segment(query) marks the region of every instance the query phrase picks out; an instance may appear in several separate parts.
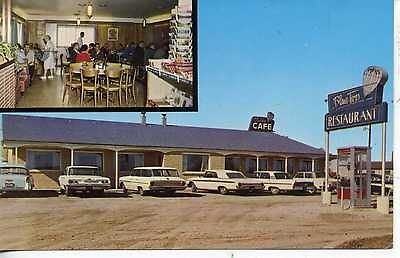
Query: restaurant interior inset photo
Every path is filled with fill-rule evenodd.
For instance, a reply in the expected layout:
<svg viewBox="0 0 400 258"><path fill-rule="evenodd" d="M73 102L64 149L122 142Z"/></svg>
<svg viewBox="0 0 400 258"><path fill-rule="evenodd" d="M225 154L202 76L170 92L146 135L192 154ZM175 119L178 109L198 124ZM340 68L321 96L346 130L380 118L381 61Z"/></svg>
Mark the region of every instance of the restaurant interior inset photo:
<svg viewBox="0 0 400 258"><path fill-rule="evenodd" d="M32 108L36 110L63 109L61 110L78 109L84 110L101 108L124 109L155 109L172 108L177 111L195 111L197 103L197 85L194 70L196 45L194 36L196 24L194 12L195 6L192 0L101 0L73 0L69 1L59 0L19 0L9 1L5 0L3 4L1 37L3 42L0 46L0 110L24 110Z"/></svg>

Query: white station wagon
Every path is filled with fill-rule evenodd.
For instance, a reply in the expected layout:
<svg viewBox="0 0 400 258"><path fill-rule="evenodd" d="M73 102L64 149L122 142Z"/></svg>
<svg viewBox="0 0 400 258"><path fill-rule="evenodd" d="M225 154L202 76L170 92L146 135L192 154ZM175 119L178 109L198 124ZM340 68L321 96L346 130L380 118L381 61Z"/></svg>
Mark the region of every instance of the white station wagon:
<svg viewBox="0 0 400 258"><path fill-rule="evenodd" d="M148 192L165 192L171 194L175 193L177 191L182 191L186 189L186 181L180 178L178 172L175 168L157 167L140 167L133 169L130 173L130 175L119 178L119 185L124 191L126 193L129 191L133 191L137 192L141 195L144 195Z"/></svg>
<svg viewBox="0 0 400 258"><path fill-rule="evenodd" d="M0 192L6 192L27 191L31 191L34 186L34 182L32 177L29 172L29 171L26 167L17 165L0 165Z"/></svg>
<svg viewBox="0 0 400 258"><path fill-rule="evenodd" d="M61 193L65 193L67 196L73 194L71 193L79 191L84 192L90 192L103 193L107 189L111 188L110 178L99 176L99 168L92 166L69 166L65 169L65 173L59 177L59 181L60 189Z"/></svg>
<svg viewBox="0 0 400 258"><path fill-rule="evenodd" d="M196 192L199 190L218 191L219 193L224 195L230 192L264 192L264 184L254 179L248 178L242 173L237 171L225 170L207 170L203 176L192 178L188 180L189 182L188 186L192 188L192 192Z"/></svg>

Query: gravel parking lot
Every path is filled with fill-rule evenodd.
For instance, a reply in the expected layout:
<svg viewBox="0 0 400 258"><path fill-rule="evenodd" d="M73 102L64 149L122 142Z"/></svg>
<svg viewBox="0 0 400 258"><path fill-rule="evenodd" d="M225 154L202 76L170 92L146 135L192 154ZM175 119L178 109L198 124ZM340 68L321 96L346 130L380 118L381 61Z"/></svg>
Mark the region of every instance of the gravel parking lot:
<svg viewBox="0 0 400 258"><path fill-rule="evenodd" d="M326 207L321 205L319 195L309 196L283 195L244 196L232 195L225 196L209 193L179 193L174 196L140 196L133 193L127 197L120 193L111 192L103 196L83 196L71 197L59 196L54 192L35 192L29 196L4 196L0 198L0 246L1 250L54 249L252 249L297 248L330 248L344 246L345 242L382 237L391 240L393 219L392 215L382 215L373 209L342 210L336 205ZM386 248L387 241L381 244L374 243L371 247Z"/></svg>

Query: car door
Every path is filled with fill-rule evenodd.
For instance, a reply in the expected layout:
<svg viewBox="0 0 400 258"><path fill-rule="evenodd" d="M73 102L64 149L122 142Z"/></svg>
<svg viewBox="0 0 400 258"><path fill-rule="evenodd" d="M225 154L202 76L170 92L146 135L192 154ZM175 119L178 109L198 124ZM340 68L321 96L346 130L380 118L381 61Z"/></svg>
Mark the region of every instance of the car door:
<svg viewBox="0 0 400 258"><path fill-rule="evenodd" d="M217 186L218 180L216 172L208 171L204 174L204 177L199 179L200 180L196 180L195 183L198 189L213 190L215 190L219 187Z"/></svg>
<svg viewBox="0 0 400 258"><path fill-rule="evenodd" d="M126 186L129 190L137 190L137 188L136 179L140 173L140 171L139 169L135 169L131 171L130 175L125 178L124 177L124 182Z"/></svg>

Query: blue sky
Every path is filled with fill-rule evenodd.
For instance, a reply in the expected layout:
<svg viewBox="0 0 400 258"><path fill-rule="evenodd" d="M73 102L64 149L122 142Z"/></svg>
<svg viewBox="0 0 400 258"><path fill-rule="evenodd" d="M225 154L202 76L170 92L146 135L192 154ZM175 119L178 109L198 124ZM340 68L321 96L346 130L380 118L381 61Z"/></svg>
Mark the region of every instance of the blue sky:
<svg viewBox="0 0 400 258"><path fill-rule="evenodd" d="M372 64L383 67L389 72L390 78L385 91L385 99L389 103L390 115L388 138L388 158L391 159L393 127L392 111L393 87L393 1L357 0L309 0L305 1L287 0L253 0L249 1L237 0L199 0L199 113L172 113L168 115L169 123L174 124L226 128L247 129L251 116L264 114L269 111L275 112L277 133L296 139L316 147L323 147L324 143L323 119L327 108L324 100L329 93L345 89L361 83L363 70ZM334 152L338 146L367 145L367 131L358 128L333 133L330 152ZM62 114L36 114L67 117L139 122L139 113L64 113ZM380 126L374 125L372 143L374 159L378 159L380 151ZM148 114L149 122L160 123L160 114Z"/></svg>

